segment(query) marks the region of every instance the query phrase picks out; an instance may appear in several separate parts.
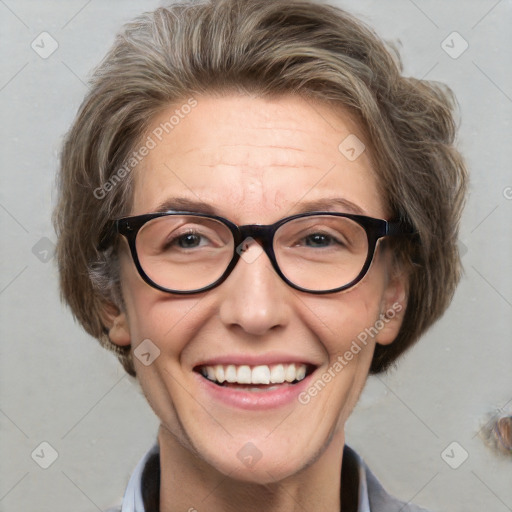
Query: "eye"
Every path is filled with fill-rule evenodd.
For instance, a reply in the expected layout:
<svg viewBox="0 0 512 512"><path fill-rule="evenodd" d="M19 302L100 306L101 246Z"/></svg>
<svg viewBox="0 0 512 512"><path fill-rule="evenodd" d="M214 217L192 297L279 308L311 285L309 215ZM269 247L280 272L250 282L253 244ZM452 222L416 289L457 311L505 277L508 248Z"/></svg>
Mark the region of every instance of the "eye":
<svg viewBox="0 0 512 512"><path fill-rule="evenodd" d="M174 234L168 237L167 241L162 246L164 251L171 251L177 249L195 249L204 247L213 244L210 238L199 232L194 230L189 230L180 234Z"/></svg>
<svg viewBox="0 0 512 512"><path fill-rule="evenodd" d="M176 244L181 248L193 248L198 247L201 243L201 239L204 238L197 234L192 233L188 233L178 237L170 245Z"/></svg>
<svg viewBox="0 0 512 512"><path fill-rule="evenodd" d="M311 247L327 247L334 244L340 244L340 242L333 237L329 235L321 233L314 233L304 237L304 241L306 246Z"/></svg>

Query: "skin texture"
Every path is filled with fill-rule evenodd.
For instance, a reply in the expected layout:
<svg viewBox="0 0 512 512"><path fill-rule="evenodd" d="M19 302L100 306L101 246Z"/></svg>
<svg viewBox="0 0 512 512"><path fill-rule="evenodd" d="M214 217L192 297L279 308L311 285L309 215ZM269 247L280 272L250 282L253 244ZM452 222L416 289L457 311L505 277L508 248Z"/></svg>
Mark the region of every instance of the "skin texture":
<svg viewBox="0 0 512 512"><path fill-rule="evenodd" d="M146 285L138 275L124 240L120 250L122 289L127 311L107 314L112 342L136 348L147 337L161 350L160 356L147 368L135 358L137 375L144 393L161 422L159 435L162 475L160 506L166 512L191 509L215 511L246 510L340 510L339 494L344 425L364 386L375 343L390 344L397 335L405 308L405 279L390 272L390 257L379 246L369 274L355 287L345 292L318 296L293 290L277 276L264 253L249 264L242 259L224 284L207 292L190 296L167 295ZM238 224L270 224L307 207L308 202L341 198L354 204L363 214L378 218L388 218L385 203L373 174L368 150L351 163L337 148L350 133L365 141L363 133L346 111L292 96L269 99L233 94L220 97L197 96L198 105L148 154L136 171L132 215L152 212L172 196L208 203L216 213ZM349 348L353 340L397 302L404 307L319 394L306 405L296 402L272 409L255 411L236 408L212 399L199 384L202 377L192 370L201 360L226 355L294 354L317 364L315 381ZM258 448L262 458L251 468L241 463L236 454L248 441ZM152 129L170 117L176 108L175 104L154 120ZM331 210L353 213L349 206L332 205Z"/></svg>

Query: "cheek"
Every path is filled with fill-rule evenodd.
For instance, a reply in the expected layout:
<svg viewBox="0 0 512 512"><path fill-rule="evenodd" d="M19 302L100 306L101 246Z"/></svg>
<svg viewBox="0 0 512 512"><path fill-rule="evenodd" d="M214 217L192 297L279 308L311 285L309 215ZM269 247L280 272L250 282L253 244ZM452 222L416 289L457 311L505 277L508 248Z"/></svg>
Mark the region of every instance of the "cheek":
<svg viewBox="0 0 512 512"><path fill-rule="evenodd" d="M311 330L317 334L329 356L334 356L344 352L351 346L352 342L358 343L363 350L367 345L372 345L372 338L367 334L375 324L379 317L383 291L383 287L369 282L364 282L347 292L331 296L314 296L308 300L307 313L303 319L308 325Z"/></svg>
<svg viewBox="0 0 512 512"><path fill-rule="evenodd" d="M204 298L204 296L175 296L161 292L149 286L138 274L131 260L122 261L121 273L123 293L132 345L134 350L142 340L149 339L161 348L165 347L173 352L180 352L186 342L182 330L188 332L193 330L192 324L199 322L197 314L202 308L195 308Z"/></svg>
<svg viewBox="0 0 512 512"><path fill-rule="evenodd" d="M357 401L366 381L375 346L375 341L372 336L372 329L379 317L382 288L378 286L369 286L368 282L337 296L312 297L307 306L307 313L301 319L316 336L326 354L326 364L317 378L327 383L324 388L322 383L312 382L311 387L321 389L324 394L322 400L318 400L317 407L321 408L330 403L329 414L325 410L319 413L330 419L336 429L342 429ZM310 388L307 392L314 391Z"/></svg>
<svg viewBox="0 0 512 512"><path fill-rule="evenodd" d="M130 306L126 305L129 312L129 326L134 346L140 341L147 338L151 339L158 347L165 348L167 352L178 354L182 351L188 340L187 333L191 336L199 327L201 322L197 315L199 308L195 309L203 298L192 297L180 298L168 296L164 297L150 289L149 292L141 290L139 294L134 290L130 302Z"/></svg>

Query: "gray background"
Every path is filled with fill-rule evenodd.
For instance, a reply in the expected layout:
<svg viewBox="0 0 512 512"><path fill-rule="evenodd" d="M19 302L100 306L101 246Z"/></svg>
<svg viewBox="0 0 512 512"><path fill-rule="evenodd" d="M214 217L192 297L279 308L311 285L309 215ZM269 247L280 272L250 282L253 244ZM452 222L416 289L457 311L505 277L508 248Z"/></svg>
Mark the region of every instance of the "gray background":
<svg viewBox="0 0 512 512"><path fill-rule="evenodd" d="M87 88L87 75L103 56L123 22L162 3L154 0L99 1L0 0L2 63L0 77L2 187L0 197L1 250L0 299L1 314L0 419L1 442L0 511L99 511L119 502L131 470L154 438L158 424L136 384L125 374L113 356L105 352L74 323L68 310L59 301L50 215L55 196L54 181L61 141ZM452 86L461 105L460 144L471 171L471 195L465 212L460 239L466 272L450 310L389 375L371 379L347 427L347 439L364 457L391 493L438 511L512 511L512 459L496 456L482 442L478 433L489 417L511 408L512 319L512 182L511 163L512 75L510 61L512 10L511 0L451 1L430 0L356 1L335 2L362 17L386 39L399 41L407 75L442 81ZM33 40L41 46L41 32L48 31L60 47L45 60L30 47ZM458 54L465 42L452 32L456 30L470 46L457 59L447 54L440 45ZM39 444L45 440L59 455L47 470L39 466L52 462L51 449Z"/></svg>

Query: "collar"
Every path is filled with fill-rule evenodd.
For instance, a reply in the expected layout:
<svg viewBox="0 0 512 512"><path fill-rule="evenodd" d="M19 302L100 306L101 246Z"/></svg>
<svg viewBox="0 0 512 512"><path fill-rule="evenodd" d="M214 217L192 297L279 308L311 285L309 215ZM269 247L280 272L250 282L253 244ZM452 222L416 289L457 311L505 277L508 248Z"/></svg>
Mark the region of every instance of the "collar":
<svg viewBox="0 0 512 512"><path fill-rule="evenodd" d="M159 446L156 442L137 464L131 476L123 498L122 507L121 512L151 512L145 510L142 494L142 483L144 470L148 461L153 456L157 454L159 458Z"/></svg>
<svg viewBox="0 0 512 512"><path fill-rule="evenodd" d="M346 482L345 489L342 489L343 496L354 496L355 488L346 488L354 486L357 488L357 505L354 503L351 509L357 512L371 512L377 510L375 507L370 508L369 488L368 475L370 476L370 483L373 487L378 486L378 491L382 489L367 467L359 455L349 447L345 445L343 457L343 481ZM159 462L159 447L157 442L144 456L139 462L132 474L125 492L122 507L120 512L154 512L145 508L143 494L143 484L147 479L151 479L160 478L159 471L159 464L154 464L155 460ZM152 464L148 464L151 460ZM354 497L350 499L354 501Z"/></svg>

